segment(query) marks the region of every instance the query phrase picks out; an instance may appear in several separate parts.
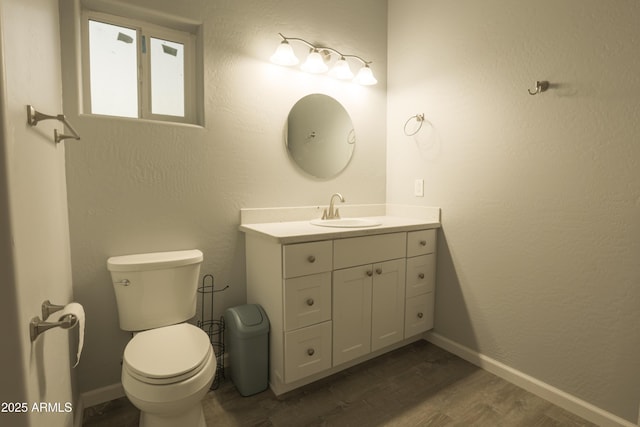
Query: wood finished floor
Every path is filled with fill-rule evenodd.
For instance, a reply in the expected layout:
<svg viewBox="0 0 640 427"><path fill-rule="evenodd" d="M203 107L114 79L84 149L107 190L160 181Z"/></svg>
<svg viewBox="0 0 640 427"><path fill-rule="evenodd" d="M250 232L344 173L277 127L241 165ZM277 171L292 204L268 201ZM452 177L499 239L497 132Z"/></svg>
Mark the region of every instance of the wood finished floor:
<svg viewBox="0 0 640 427"><path fill-rule="evenodd" d="M555 427L596 426L590 423L427 342L420 341L407 346L277 398L269 390L250 397L242 397L228 378L217 390L209 392L202 404L209 427L258 426L262 427L343 426L492 426ZM138 425L138 411L124 398L85 410L83 427L134 427Z"/></svg>

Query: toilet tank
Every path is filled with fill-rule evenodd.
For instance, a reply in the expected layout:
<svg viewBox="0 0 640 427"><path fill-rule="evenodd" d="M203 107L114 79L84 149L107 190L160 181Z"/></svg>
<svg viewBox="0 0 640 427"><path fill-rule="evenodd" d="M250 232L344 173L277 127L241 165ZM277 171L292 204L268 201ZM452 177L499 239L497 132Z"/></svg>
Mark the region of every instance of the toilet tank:
<svg viewBox="0 0 640 427"><path fill-rule="evenodd" d="M107 262L115 292L118 311L120 328L129 331L138 331L170 325L186 321L195 316L196 311L198 278L203 255L200 250L188 250L128 255L111 257Z"/></svg>

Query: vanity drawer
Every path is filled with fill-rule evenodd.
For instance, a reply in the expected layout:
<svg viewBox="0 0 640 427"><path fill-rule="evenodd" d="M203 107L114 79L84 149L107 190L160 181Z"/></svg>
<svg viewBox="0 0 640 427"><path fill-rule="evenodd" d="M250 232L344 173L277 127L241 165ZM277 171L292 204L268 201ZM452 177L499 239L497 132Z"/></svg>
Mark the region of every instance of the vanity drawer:
<svg viewBox="0 0 640 427"><path fill-rule="evenodd" d="M340 239L335 240L333 252L335 261L334 265L334 269L339 269L405 257L406 251L406 233L391 233L378 235Z"/></svg>
<svg viewBox="0 0 640 427"><path fill-rule="evenodd" d="M331 319L331 271L312 275L286 279L284 283L284 313L285 331L288 331L326 321Z"/></svg>
<svg viewBox="0 0 640 427"><path fill-rule="evenodd" d="M429 292L433 292L435 289L435 254L431 252L431 254L419 256L407 259L406 282L406 297L408 298Z"/></svg>
<svg viewBox="0 0 640 427"><path fill-rule="evenodd" d="M412 336L432 329L434 325L434 292L430 292L406 300L405 313L405 339Z"/></svg>
<svg viewBox="0 0 640 427"><path fill-rule="evenodd" d="M332 322L328 321L320 324L311 326L293 331L285 334L285 356L284 383L290 383L313 374L323 371L331 367L332 345Z"/></svg>
<svg viewBox="0 0 640 427"><path fill-rule="evenodd" d="M431 229L429 230L422 230L407 233L407 257L412 257L435 252L436 246L436 229Z"/></svg>
<svg viewBox="0 0 640 427"><path fill-rule="evenodd" d="M333 241L321 241L315 242L286 245L283 248L283 264L284 278L288 278L318 273L332 270L332 251Z"/></svg>

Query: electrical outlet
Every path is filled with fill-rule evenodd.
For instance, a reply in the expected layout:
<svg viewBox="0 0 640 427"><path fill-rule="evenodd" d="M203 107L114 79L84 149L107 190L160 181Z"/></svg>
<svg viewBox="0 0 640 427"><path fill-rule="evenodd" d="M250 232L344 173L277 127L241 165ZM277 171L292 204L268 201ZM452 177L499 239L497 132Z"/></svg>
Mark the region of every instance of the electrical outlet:
<svg viewBox="0 0 640 427"><path fill-rule="evenodd" d="M414 184L414 196L419 197L424 197L424 180L422 179L415 179Z"/></svg>

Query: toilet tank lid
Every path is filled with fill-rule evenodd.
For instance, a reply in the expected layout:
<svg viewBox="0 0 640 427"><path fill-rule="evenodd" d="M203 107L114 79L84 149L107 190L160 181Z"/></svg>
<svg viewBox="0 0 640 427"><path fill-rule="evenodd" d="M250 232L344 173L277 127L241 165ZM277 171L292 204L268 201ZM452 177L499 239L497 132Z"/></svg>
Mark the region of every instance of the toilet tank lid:
<svg viewBox="0 0 640 427"><path fill-rule="evenodd" d="M161 269L193 264L203 262L203 254L200 250L194 249L192 250L186 250L166 252L162 252L138 254L110 257L107 261L107 266L110 271L132 271Z"/></svg>

